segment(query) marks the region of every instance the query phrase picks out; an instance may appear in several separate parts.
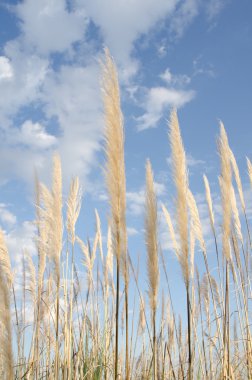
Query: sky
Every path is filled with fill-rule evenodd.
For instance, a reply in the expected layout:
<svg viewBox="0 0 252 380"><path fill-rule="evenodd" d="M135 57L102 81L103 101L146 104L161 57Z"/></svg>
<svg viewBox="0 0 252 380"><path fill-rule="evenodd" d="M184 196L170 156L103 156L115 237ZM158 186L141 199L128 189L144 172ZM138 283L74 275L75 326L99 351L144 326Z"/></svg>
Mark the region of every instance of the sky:
<svg viewBox="0 0 252 380"><path fill-rule="evenodd" d="M203 174L207 174L212 190L216 215L220 214L218 180L220 169L216 140L219 130L219 120L223 121L240 169L248 202L251 196L246 171L245 157L252 159L252 74L252 2L248 0L60 0L42 0L6 1L0 0L0 226L4 230L13 265L19 265L23 247L35 256L34 237L34 169L44 183L50 184L53 153L59 152L62 162L65 201L71 179L76 175L80 176L83 192L83 206L78 225L78 234L84 239L94 235L95 207L100 214L104 233L108 216L108 204L103 169L105 163L103 134L104 130L100 61L104 58L104 47L108 47L118 68L125 133L125 159L127 179L127 219L130 253L135 259L139 256L140 263L145 263L144 232L145 165L147 157L151 160L159 206L162 201L172 213L174 209L174 186L172 182L170 152L167 125L171 108L176 106L186 151L190 185L198 204L205 234L209 234L210 229L204 197ZM171 277L171 282L176 283L179 273L173 254L169 251L170 243L164 222L160 214L160 244L166 255Z"/></svg>

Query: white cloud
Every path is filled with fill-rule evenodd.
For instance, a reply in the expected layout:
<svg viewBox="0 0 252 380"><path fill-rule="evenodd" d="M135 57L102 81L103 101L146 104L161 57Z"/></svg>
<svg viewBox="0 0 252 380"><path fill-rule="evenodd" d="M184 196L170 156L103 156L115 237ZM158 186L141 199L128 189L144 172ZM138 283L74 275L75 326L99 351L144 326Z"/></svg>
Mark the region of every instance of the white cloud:
<svg viewBox="0 0 252 380"><path fill-rule="evenodd" d="M177 74L172 74L169 68L167 68L160 76L161 79L168 84L173 85L183 86L187 85L191 82L191 78L188 76L184 74L180 75L182 74L176 75Z"/></svg>
<svg viewBox="0 0 252 380"><path fill-rule="evenodd" d="M61 155L64 172L66 178L71 178L72 175L80 175L84 178L89 172L91 168L96 162L95 154L100 148L100 142L103 136L102 131L103 124L101 95L99 78L100 73L100 69L97 64L93 62L88 66L84 67L76 66L63 66L58 73L52 73L48 78L44 86L43 97L45 104L45 113L48 118L56 117L58 121L60 129L59 146L59 151Z"/></svg>
<svg viewBox="0 0 252 380"><path fill-rule="evenodd" d="M168 68L162 73L161 73L160 77L167 83L169 84L172 83L173 76L169 68Z"/></svg>
<svg viewBox="0 0 252 380"><path fill-rule="evenodd" d="M203 57L204 56L200 55L194 59L193 62L193 76L204 75L211 77L215 77L215 73L214 68L212 64L208 62L208 63L203 62Z"/></svg>
<svg viewBox="0 0 252 380"><path fill-rule="evenodd" d="M127 232L128 236L134 236L139 234L139 231L133 227L127 227Z"/></svg>
<svg viewBox="0 0 252 380"><path fill-rule="evenodd" d="M165 43L163 42L157 46L157 52L159 57L162 58L167 54L167 47Z"/></svg>
<svg viewBox="0 0 252 380"><path fill-rule="evenodd" d="M36 227L35 224L29 221L25 221L21 224L17 225L9 232L5 234L6 240L6 244L10 255L11 261L16 264L20 264L22 259L23 250L25 249L32 255L34 255L36 251L34 239L36 231Z"/></svg>
<svg viewBox="0 0 252 380"><path fill-rule="evenodd" d="M9 43L5 46L6 55L11 58L14 75L11 81L0 81L0 91L6 95L0 98L0 154L1 182L13 178L21 178L30 182L33 178L34 167L37 167L43 179L50 171L52 149L58 148L63 162L65 178L70 178L74 175L86 176L95 162L95 154L100 148L101 132L103 124L102 118L99 75L101 70L94 59L87 67L68 65L62 66L57 72L49 67L49 61L32 54L27 54L22 51L21 42L17 40ZM13 124L13 119L23 107L37 107L44 112L41 123L34 123L28 120L23 123L20 128ZM49 134L45 127L47 119L55 118L59 128L59 138Z"/></svg>
<svg viewBox="0 0 252 380"><path fill-rule="evenodd" d="M191 154L187 154L186 156L186 160L188 167L194 167L200 165L204 165L206 161L194 158Z"/></svg>
<svg viewBox="0 0 252 380"><path fill-rule="evenodd" d="M12 67L10 61L7 57L3 56L0 56L0 81L3 80L9 79L13 77L13 72Z"/></svg>
<svg viewBox="0 0 252 380"><path fill-rule="evenodd" d="M174 88L156 87L152 87L148 92L146 97L145 106L146 112L142 115L136 118L138 123L137 127L138 131L141 131L150 128L156 127L164 112L167 108L175 106L175 107L179 108L189 102L194 98L195 94L194 90L179 90Z"/></svg>
<svg viewBox="0 0 252 380"><path fill-rule="evenodd" d="M92 48L92 42L83 42L89 19L99 27L100 35L115 57L120 69L120 78L125 82L139 70L140 62L134 54L134 44L140 36L147 36L164 21L170 20L176 30L183 30L197 13L198 2L194 0L159 0L155 2L151 0L127 1L108 0L105 8L102 0L75 0L71 4L65 0L25 0L14 7L20 22L20 35L14 40L7 43L4 48L4 57L0 57L0 64L4 77L11 80L0 80L0 92L5 95L0 98L0 158L1 180L5 177L18 176L26 180L32 178L33 166L38 167L41 174L49 171L52 150L57 146L63 159L65 178L77 174L85 178L96 161L96 153L100 150L103 126L99 76L101 71L95 61L99 55ZM194 91L175 88L189 83L189 76L175 75L167 71L163 75L170 88L164 86L154 87L146 91L144 114L137 118L139 130L156 126L166 109L171 106L180 107L192 100L195 95ZM72 58L79 53L89 63L85 67L69 61L70 53ZM45 127L51 119L56 121L59 132L55 138ZM134 83L128 88L131 97L135 98L138 88ZM33 115L29 115L30 109L43 113L37 123ZM52 52L64 53L55 60ZM81 47L74 45L79 40ZM17 128L17 119L21 129ZM164 47L164 40L159 41ZM89 54L92 49L93 57ZM22 115L21 120L16 117Z"/></svg>
<svg viewBox="0 0 252 380"><path fill-rule="evenodd" d="M109 201L109 197L108 197L107 193L106 193L102 191L102 192L99 193L97 197L99 201L103 202L107 202Z"/></svg>
<svg viewBox="0 0 252 380"><path fill-rule="evenodd" d="M16 217L13 213L8 210L7 205L0 203L0 220L3 225L4 228L7 223L7 226L13 226L16 222Z"/></svg>
<svg viewBox="0 0 252 380"><path fill-rule="evenodd" d="M26 146L32 149L46 149L50 148L55 147L57 143L57 139L55 136L48 134L44 126L39 123L34 123L30 120L26 120L21 126L20 130L16 131L12 137L9 141L13 143L18 143Z"/></svg>
<svg viewBox="0 0 252 380"><path fill-rule="evenodd" d="M200 4L200 0L183 0L185 1L181 1L179 6L174 13L172 18L171 19L170 28L171 32L173 32L177 38L180 38L183 34L186 29L197 15L198 15L199 11Z"/></svg>
<svg viewBox="0 0 252 380"><path fill-rule="evenodd" d="M134 215L136 216L141 215L144 209L145 201L145 192L142 188L140 191L136 192L127 192L127 208L129 213Z"/></svg>
<svg viewBox="0 0 252 380"><path fill-rule="evenodd" d="M81 10L84 7L88 15L100 29L103 38L106 46L108 46L119 65L125 73L125 77L129 77L135 73L138 67L137 62L130 57L133 50L134 42L142 35L146 34L149 30L155 26L157 22L170 16L179 0L160 0L156 1L150 0L129 1L125 0L118 1L114 0L106 0L106 7L103 0L75 0Z"/></svg>
<svg viewBox="0 0 252 380"><path fill-rule="evenodd" d="M65 0L35 0L26 0L16 6L16 10L17 14L21 21L21 28L26 47L33 47L38 53L47 54L53 52L63 52L71 47L73 43L82 39L85 31L87 22L85 14L83 11L67 11L67 4Z"/></svg>
<svg viewBox="0 0 252 380"><path fill-rule="evenodd" d="M45 79L48 69L49 64L48 60L42 59L35 55L31 54L30 55L25 53L18 41L12 41L7 43L4 49L6 56L11 60L12 70L12 76L11 80L5 81L0 81L0 93L5 95L0 97L0 128L3 128L7 117L14 117L21 107L30 105L33 102L37 101L39 97L39 90Z"/></svg>
<svg viewBox="0 0 252 380"><path fill-rule="evenodd" d="M211 21L218 16L225 6L227 1L228 0L209 0L206 4L206 11L209 21Z"/></svg>

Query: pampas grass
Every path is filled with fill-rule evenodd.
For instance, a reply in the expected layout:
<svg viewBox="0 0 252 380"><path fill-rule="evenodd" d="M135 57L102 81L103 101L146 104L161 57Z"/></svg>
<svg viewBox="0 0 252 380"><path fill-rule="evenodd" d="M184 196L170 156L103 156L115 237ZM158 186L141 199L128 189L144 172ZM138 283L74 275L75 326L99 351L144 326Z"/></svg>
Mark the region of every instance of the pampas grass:
<svg viewBox="0 0 252 380"><path fill-rule="evenodd" d="M127 239L125 213L126 211L126 188L124 156L124 140L123 117L121 112L119 87L116 68L107 48L105 51L106 61L103 67L103 84L105 116L105 121L106 127L105 134L106 146L105 150L107 159L106 170L106 180L107 184L111 210L111 225L113 245L113 250L116 257L117 266L116 305L115 364L115 380L118 380L118 369L119 351L118 342L119 338L118 334L119 324L119 302L120 280L120 271L122 270L125 282L125 296L126 326L128 326L128 318L127 314L128 308L127 296L128 280L127 257ZM128 368L128 332L126 332L126 365ZM128 379L128 369L126 376Z"/></svg>
<svg viewBox="0 0 252 380"><path fill-rule="evenodd" d="M13 378L13 365L12 342L11 322L10 301L10 293L9 288L12 282L12 274L10 265L10 261L2 230L0 230L0 371L1 379L8 380Z"/></svg>
<svg viewBox="0 0 252 380"><path fill-rule="evenodd" d="M145 228L145 237L147 252L147 266L148 274L149 292L148 290L149 297L149 301L151 312L152 318L153 340L153 380L157 380L157 360L156 337L156 317L157 305L158 293L159 275L158 252L157 225L157 211L156 198L155 194L154 187L153 175L151 165L149 159L146 164L146 205Z"/></svg>
<svg viewBox="0 0 252 380"><path fill-rule="evenodd" d="M180 248L178 258L181 268L186 289L187 299L187 312L188 334L188 379L191 380L192 361L191 338L191 323L190 286L189 263L188 229L188 212L187 207L188 185L186 162L186 157L180 132L176 109L171 112L169 127L169 136L172 154L173 172L174 183L175 183L177 193L176 204L176 214L177 226L180 239Z"/></svg>
<svg viewBox="0 0 252 380"><path fill-rule="evenodd" d="M221 122L218 146L221 167L219 182L211 178L212 195L207 177L203 176L202 189L205 193L205 204L199 204L198 199L189 188L185 152L176 111L171 112L169 130L173 176L176 192L171 211L156 197L154 180L150 161L146 162L145 225L144 232L138 228L138 241L145 241L146 258L127 242L126 223L126 183L124 157L124 132L116 65L106 49L105 60L102 64L105 130L105 174L110 210L107 224L99 210L95 208L91 221L86 217L82 222L94 226L93 234L82 237L83 226L79 220L81 209L81 187L79 178L73 178L65 203L62 194L61 160L57 154L53 156L52 187L46 187L35 174L35 217L36 235L34 239L37 255L24 249L20 266L13 272L7 246L10 237L0 229L0 378L4 380L42 379L77 380L199 380L252 380L252 352L250 304L252 295L251 278L251 245L248 203L235 157L229 145L226 130ZM176 259L182 274L182 281L172 273L176 268ZM252 163L247 159L249 179L252 185ZM184 295L177 290L180 281L185 287ZM165 229L158 223L159 215L163 217ZM170 248L166 250L162 243L164 239ZM200 211L208 210L203 220ZM147 289L149 302L144 302ZM217 191L222 197L219 205Z"/></svg>

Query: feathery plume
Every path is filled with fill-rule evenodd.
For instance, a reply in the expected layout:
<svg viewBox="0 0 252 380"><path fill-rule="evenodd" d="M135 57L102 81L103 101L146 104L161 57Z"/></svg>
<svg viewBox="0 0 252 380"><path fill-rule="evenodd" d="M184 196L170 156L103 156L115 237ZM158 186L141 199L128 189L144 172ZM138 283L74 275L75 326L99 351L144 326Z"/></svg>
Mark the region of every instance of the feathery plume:
<svg viewBox="0 0 252 380"><path fill-rule="evenodd" d="M103 265L103 255L102 240L101 223L99 214L97 210L95 208L96 224L96 232L98 241L97 242L99 249L102 263Z"/></svg>
<svg viewBox="0 0 252 380"><path fill-rule="evenodd" d="M248 173L251 186L252 186L252 164L248 157L246 157L247 163Z"/></svg>
<svg viewBox="0 0 252 380"><path fill-rule="evenodd" d="M4 276L6 279L9 285L13 284L13 275L12 273L10 259L5 241L3 232L0 228L0 265L2 276Z"/></svg>
<svg viewBox="0 0 252 380"><path fill-rule="evenodd" d="M147 160L146 169L146 206L145 229L145 238L147 250L148 258L147 264L148 270L149 289L149 293L150 305L152 310L156 309L157 305L158 286L159 278L158 255L157 225L157 213L156 198L154 188L153 175L151 165L149 160Z"/></svg>
<svg viewBox="0 0 252 380"><path fill-rule="evenodd" d="M76 240L79 245L84 256L84 260L82 260L83 265L86 267L88 272L90 273L92 272L96 256L95 252L97 252L93 249L91 254L89 247L89 246L84 243L79 237L76 237Z"/></svg>
<svg viewBox="0 0 252 380"><path fill-rule="evenodd" d="M204 252L206 251L205 244L203 236L202 227L200 219L197 205L194 197L189 188L188 191L188 204L192 220L191 226L194 232L195 236L199 242L202 250Z"/></svg>
<svg viewBox="0 0 252 380"><path fill-rule="evenodd" d="M181 136L176 110L174 108L171 113L169 125L169 133L172 156L173 175L177 193L176 204L176 215L178 231L180 239L180 246L179 261L181 268L186 289L187 303L187 321L188 343L188 379L192 380L192 360L191 337L191 321L190 298L190 275L188 255L189 251L188 242L188 223L187 204L188 182L186 163L186 157Z"/></svg>
<svg viewBox="0 0 252 380"><path fill-rule="evenodd" d="M154 189L154 185L153 176L151 165L149 160L147 160L146 167L146 204L145 227L145 238L147 250L147 268L148 272L149 292L149 301L152 314L153 334L153 379L156 380L157 378L157 367L156 334L156 316L157 302L158 292L159 276L158 253L157 225L157 212L156 197Z"/></svg>
<svg viewBox="0 0 252 380"><path fill-rule="evenodd" d="M46 257L48 240L49 226L46 219L46 211L41 207L41 202L44 198L47 200L51 199L50 193L44 185L39 182L38 178L35 172L35 199L36 221L35 221L37 228L37 232L36 243L38 255L38 274L39 294L42 287L44 273L46 265Z"/></svg>
<svg viewBox="0 0 252 380"><path fill-rule="evenodd" d="M70 190L67 203L67 221L66 223L69 239L73 245L75 241L75 227L77 219L78 219L81 207L81 191L78 176L71 181Z"/></svg>
<svg viewBox="0 0 252 380"><path fill-rule="evenodd" d="M195 232L193 227L192 226L193 222L191 222L190 237L190 274L192 281L194 278L194 265L195 247Z"/></svg>
<svg viewBox="0 0 252 380"><path fill-rule="evenodd" d="M180 240L180 249L179 260L181 267L183 275L184 280L187 287L189 280L188 249L188 226L187 203L187 196L188 182L186 164L186 158L178 122L177 114L174 108L171 113L169 125L169 132L170 142L172 154L173 174L174 180L176 187L177 193L176 206L176 214L177 224Z"/></svg>
<svg viewBox="0 0 252 380"><path fill-rule="evenodd" d="M36 271L31 257L27 251L25 251L25 257L27 265L27 270L29 274L29 289L31 293L34 304L35 304L36 296L36 287L37 283L36 278Z"/></svg>
<svg viewBox="0 0 252 380"><path fill-rule="evenodd" d="M106 263L107 271L110 275L112 279L113 277L113 251L112 244L111 229L109 225L108 229L107 238L107 250Z"/></svg>
<svg viewBox="0 0 252 380"><path fill-rule="evenodd" d="M221 163L221 184L222 206L223 213L222 232L222 241L223 253L227 260L229 259L230 253L229 240L230 236L231 220L231 214L230 189L232 185L232 177L230 157L230 150L227 135L224 126L222 122L220 122L220 134L218 142L218 145Z"/></svg>
<svg viewBox="0 0 252 380"><path fill-rule="evenodd" d="M205 191L206 199L208 207L209 214L212 230L214 230L214 215L212 201L211 193L209 183L207 178L206 175L203 175L203 178L205 187Z"/></svg>
<svg viewBox="0 0 252 380"><path fill-rule="evenodd" d="M105 122L106 126L105 133L105 143L106 141L105 151L107 159L106 166L106 179L109 196L111 215L111 226L113 246L113 251L116 256L117 264L116 296L115 353L115 365L114 378L117 380L118 375L119 357L119 303L120 277L121 263L125 284L125 299L127 296L128 283L127 248L126 215L126 183L125 174L124 151L124 137L123 118L120 103L120 94L116 67L111 57L108 49L105 49L105 64L102 64L103 68L103 97L105 112ZM128 326L126 320L126 365L128 369L128 339L127 330ZM128 305L126 305L126 314L128 310ZM125 377L128 379L128 372Z"/></svg>
<svg viewBox="0 0 252 380"><path fill-rule="evenodd" d="M169 230L171 239L175 253L178 259L179 259L179 247L177 242L175 233L171 218L169 213L166 207L165 207L164 204L161 205L164 216Z"/></svg>
<svg viewBox="0 0 252 380"><path fill-rule="evenodd" d="M234 155L231 149L230 150L230 156L231 164L233 171L238 190L239 196L241 203L243 211L245 211L245 202L243 192L242 183L240 177L238 166Z"/></svg>
<svg viewBox="0 0 252 380"><path fill-rule="evenodd" d="M13 280L10 265L9 255L4 239L3 233L0 229L0 371L1 379L6 380L13 379L13 361L12 344L11 323L10 300L9 287Z"/></svg>
<svg viewBox="0 0 252 380"><path fill-rule="evenodd" d="M54 257L54 261L56 269L57 276L59 276L60 268L59 269L60 262L60 258L62 247L63 226L62 225L62 182L61 163L59 155L55 154L53 158L53 173L52 194L52 198L53 202L52 209L53 220L51 221L52 225L52 229L53 237L52 235Z"/></svg>
<svg viewBox="0 0 252 380"><path fill-rule="evenodd" d="M126 253L126 222L125 218L126 202L126 184L125 175L124 152L124 137L123 118L120 106L120 94L117 74L115 65L109 53L108 49L105 49L106 62L103 66L103 98L105 110L105 121L106 125L105 134L106 147L105 150L107 159L106 168L106 179L109 196L112 217L111 220L111 225L114 252L119 260L122 253Z"/></svg>
<svg viewBox="0 0 252 380"><path fill-rule="evenodd" d="M242 233L240 220L239 216L239 212L237 206L236 198L235 193L233 186L232 186L230 190L230 196L232 208L233 214L233 221L235 229L237 236L241 243L242 241L243 243L243 238Z"/></svg>
<svg viewBox="0 0 252 380"><path fill-rule="evenodd" d="M60 259L62 247L63 228L62 217L62 179L60 158L59 155L54 155L53 160L53 172L52 189L51 193L46 186L42 184L40 186L40 190L44 205L44 209L42 213L42 217L44 218L44 224L48 233L46 247L47 245L47 254L49 258L53 261L55 269L54 271L56 282L59 282L60 274Z"/></svg>

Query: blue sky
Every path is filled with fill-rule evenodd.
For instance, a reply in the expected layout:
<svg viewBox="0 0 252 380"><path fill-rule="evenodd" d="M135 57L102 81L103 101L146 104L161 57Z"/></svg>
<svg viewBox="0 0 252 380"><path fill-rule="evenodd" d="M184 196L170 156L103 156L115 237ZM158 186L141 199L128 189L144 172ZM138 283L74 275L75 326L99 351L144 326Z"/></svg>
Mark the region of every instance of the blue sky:
<svg viewBox="0 0 252 380"><path fill-rule="evenodd" d="M35 166L41 179L49 185L51 172L51 159L54 152L58 150L62 158L65 200L71 178L76 174L80 177L83 189L83 208L78 226L78 233L84 238L93 234L95 222L94 207L101 215L104 232L108 213L102 168L104 164L103 143L103 109L100 90L101 76L99 61L103 56L104 45L109 48L118 67L121 89L122 106L125 122L127 187L129 247L133 257L140 253L140 260L145 261L143 226L145 163L148 157L152 162L159 201L164 202L172 213L174 192L169 161L170 151L167 133L167 123L170 107L177 106L183 139L187 154L190 177L190 185L198 202L205 233L209 233L202 175L207 174L212 188L217 215L219 211L218 176L220 171L216 145L219 118L223 121L240 168L247 192L248 182L246 175L245 156L252 158L252 74L252 4L250 0L105 0L26 0L21 2L0 0L0 226L6 231L7 241L13 262L19 263L22 247L26 247L31 253L35 253L33 241L33 175ZM160 219L160 242L165 251L169 245L164 223ZM171 265L176 265L175 260L166 255ZM179 271L177 267L170 275L176 277Z"/></svg>

